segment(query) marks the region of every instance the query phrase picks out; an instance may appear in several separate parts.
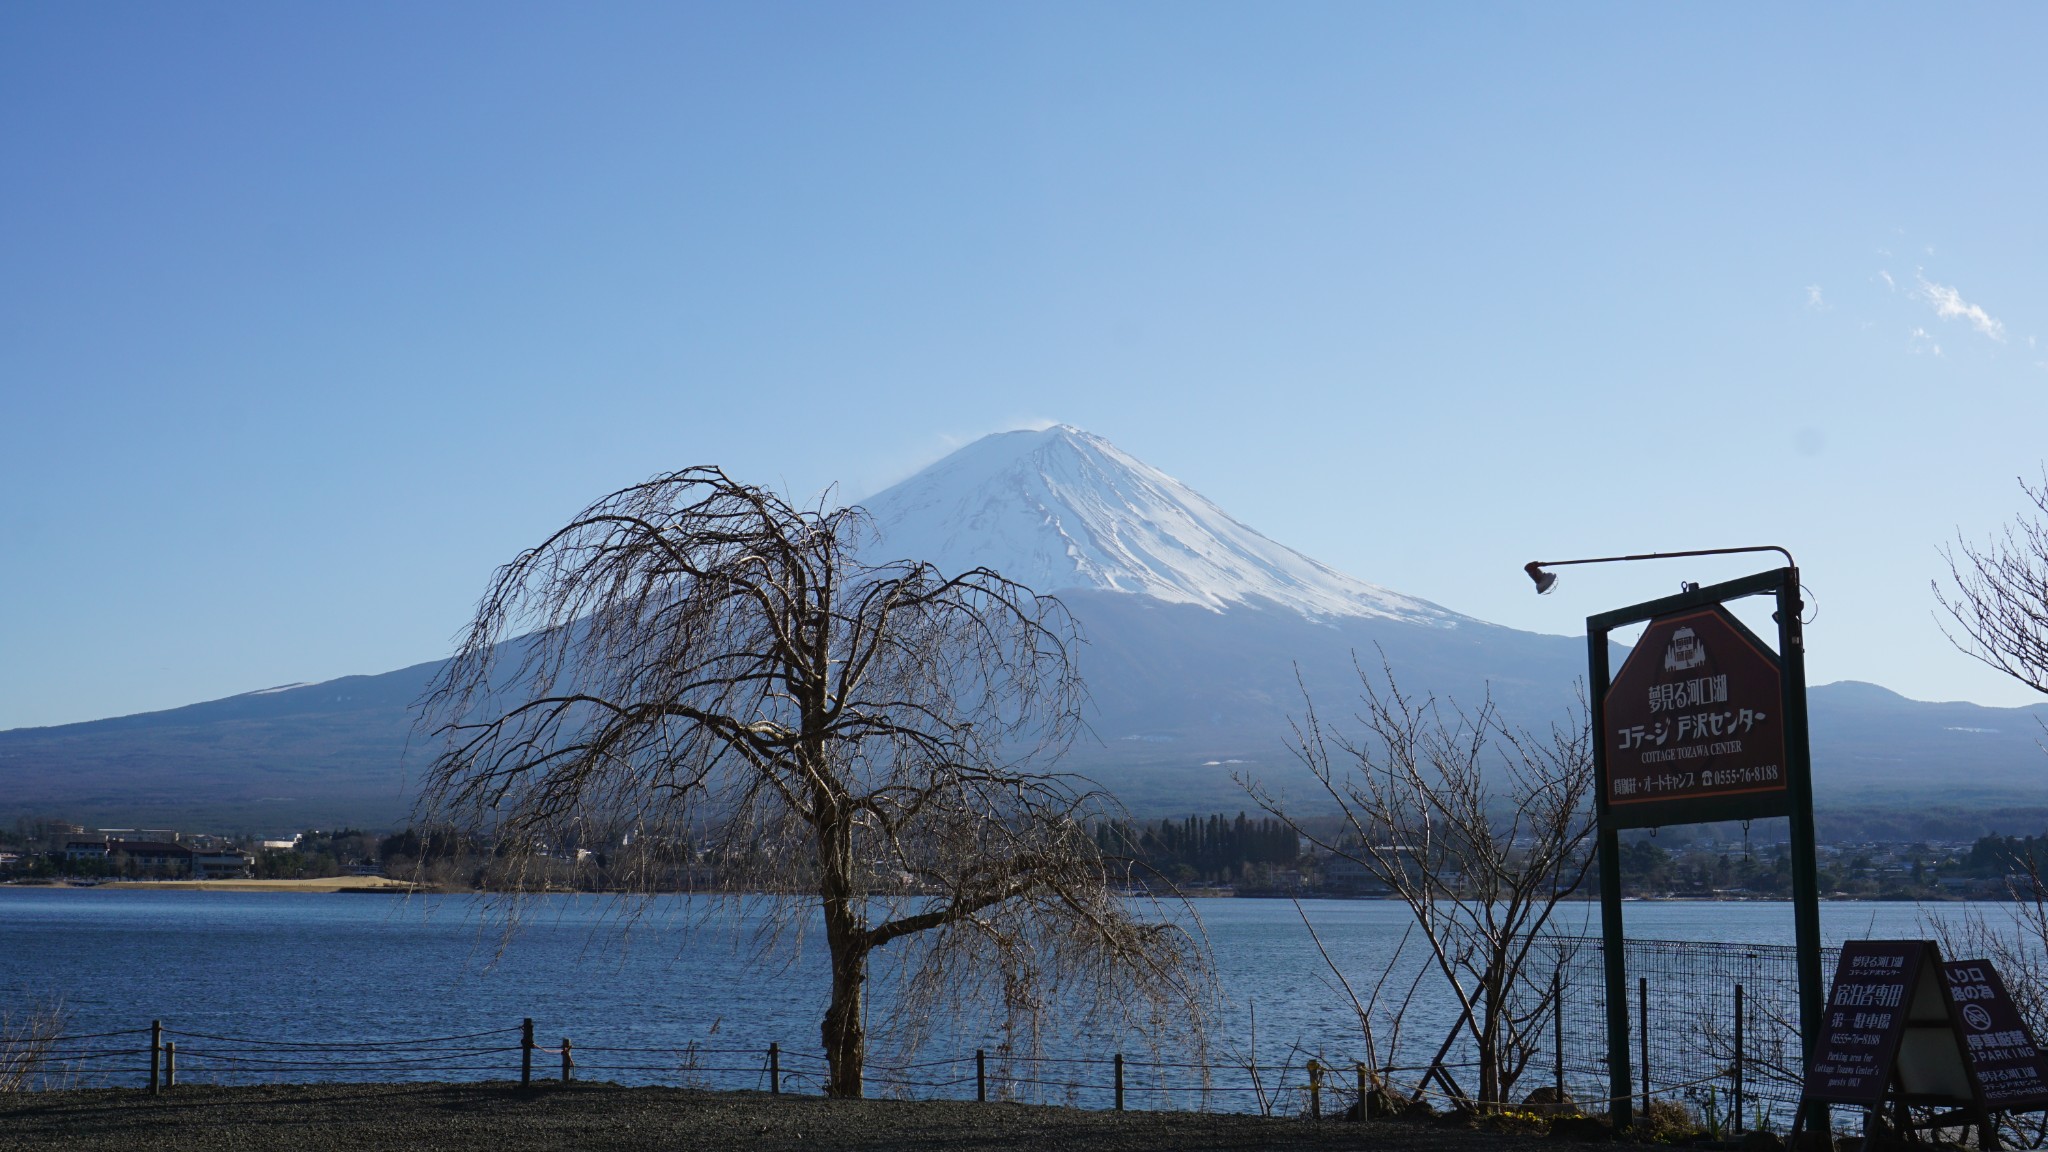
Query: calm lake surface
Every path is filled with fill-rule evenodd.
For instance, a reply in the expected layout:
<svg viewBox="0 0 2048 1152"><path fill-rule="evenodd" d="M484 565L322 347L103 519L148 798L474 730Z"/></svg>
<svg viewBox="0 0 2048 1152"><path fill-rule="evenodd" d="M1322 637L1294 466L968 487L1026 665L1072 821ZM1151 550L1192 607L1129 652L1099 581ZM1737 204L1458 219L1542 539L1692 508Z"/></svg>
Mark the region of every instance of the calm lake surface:
<svg viewBox="0 0 2048 1152"><path fill-rule="evenodd" d="M510 1027L531 1016L543 1043L573 1037L593 1075L632 1081L670 1078L655 1065L605 1074L602 1048L784 1048L795 1062L815 1050L826 982L822 948L815 939L795 961L769 966L752 963L745 933L728 924L688 927L686 897L655 898L629 928L607 897L562 895L531 899L509 941L497 913L471 897L221 893L0 887L0 1007L61 1000L70 1033L145 1027L152 1018L187 1033L311 1040L428 1037ZM1270 1066L1301 1062L1309 1052L1346 1059L1359 1048L1356 1020L1292 903L1283 900L1215 899L1196 902L1229 1004L1218 1030L1218 1060L1242 1060L1256 1015L1258 1059ZM1634 902L1625 914L1630 938L1789 945L1793 931L1788 903ZM1361 995L1387 970L1410 919L1404 906L1387 901L1306 901L1299 905ZM1926 918L1978 911L2003 924L2004 906L1829 903L1821 910L1825 939L1924 937ZM1410 1013L1408 1032L1433 1046L1450 1022L1450 1007L1425 984ZM1597 904L1569 905L1565 930L1598 934ZM1397 967L1413 972L1423 960L1413 942Z"/></svg>

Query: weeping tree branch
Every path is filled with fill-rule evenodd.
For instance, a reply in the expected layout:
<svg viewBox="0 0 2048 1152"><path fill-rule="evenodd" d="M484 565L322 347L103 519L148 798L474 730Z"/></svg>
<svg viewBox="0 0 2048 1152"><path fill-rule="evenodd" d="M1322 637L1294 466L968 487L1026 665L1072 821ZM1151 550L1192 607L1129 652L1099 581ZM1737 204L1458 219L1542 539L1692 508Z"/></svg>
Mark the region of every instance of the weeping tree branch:
<svg viewBox="0 0 2048 1152"><path fill-rule="evenodd" d="M1063 605L983 567L949 576L914 560L869 565L856 555L869 530L859 508L800 508L711 468L690 468L611 493L496 572L456 652L426 697L423 723L439 749L422 782L419 821L494 842L499 882L515 890L544 873L569 831L611 846L626 877L651 888L680 869L726 892L775 892L760 944L766 954L800 946L805 920L821 911L833 980L821 1031L833 1095L862 1095L871 975L889 979L893 1006L879 1024L904 1050L916 1047L938 1019L987 1020L1028 1047L1059 1008L1088 1021L1199 1040L1210 985L1204 952L1166 916L1115 896L1110 869L1083 828L1119 810L1084 781L1048 770L1076 733L1085 692L1073 660L1082 636Z"/></svg>

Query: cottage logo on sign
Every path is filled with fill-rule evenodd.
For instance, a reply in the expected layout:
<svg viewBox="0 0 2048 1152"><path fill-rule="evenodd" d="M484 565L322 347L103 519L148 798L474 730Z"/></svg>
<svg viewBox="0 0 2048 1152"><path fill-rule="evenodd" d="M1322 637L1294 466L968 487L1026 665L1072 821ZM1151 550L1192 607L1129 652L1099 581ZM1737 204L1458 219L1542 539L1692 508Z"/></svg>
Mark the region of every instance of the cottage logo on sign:
<svg viewBox="0 0 2048 1152"><path fill-rule="evenodd" d="M1684 671L1697 667L1707 661L1707 653L1704 645L1698 641L1694 631L1689 628L1679 628L1674 633L1664 657L1663 665L1666 671Z"/></svg>

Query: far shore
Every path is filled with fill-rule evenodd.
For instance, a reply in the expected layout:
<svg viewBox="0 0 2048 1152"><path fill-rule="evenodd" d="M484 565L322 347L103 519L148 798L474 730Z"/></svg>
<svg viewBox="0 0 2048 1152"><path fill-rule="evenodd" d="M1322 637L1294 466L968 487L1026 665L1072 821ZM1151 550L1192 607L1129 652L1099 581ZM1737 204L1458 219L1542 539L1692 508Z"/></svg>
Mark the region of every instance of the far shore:
<svg viewBox="0 0 2048 1152"><path fill-rule="evenodd" d="M163 880L126 880L101 882L98 887L113 889L146 889L169 890L246 892L330 893L347 891L428 890L406 881L377 876L341 876L336 877L297 879L267 879Z"/></svg>

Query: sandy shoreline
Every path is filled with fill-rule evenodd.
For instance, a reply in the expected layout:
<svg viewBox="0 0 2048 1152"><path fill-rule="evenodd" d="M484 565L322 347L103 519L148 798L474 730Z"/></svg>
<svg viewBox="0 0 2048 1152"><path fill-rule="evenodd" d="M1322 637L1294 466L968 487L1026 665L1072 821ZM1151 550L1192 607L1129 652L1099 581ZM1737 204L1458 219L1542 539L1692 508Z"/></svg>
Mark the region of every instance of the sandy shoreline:
<svg viewBox="0 0 2048 1152"><path fill-rule="evenodd" d="M345 876L328 878L263 880L249 879L135 881L107 881L96 887L125 890L141 889L195 891L319 893L350 891L414 891L417 886L405 881L376 876Z"/></svg>

